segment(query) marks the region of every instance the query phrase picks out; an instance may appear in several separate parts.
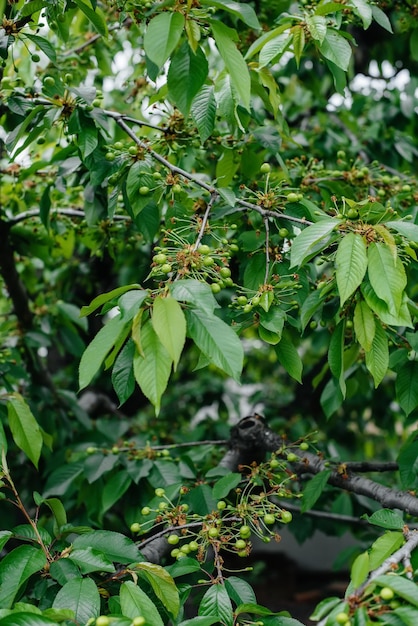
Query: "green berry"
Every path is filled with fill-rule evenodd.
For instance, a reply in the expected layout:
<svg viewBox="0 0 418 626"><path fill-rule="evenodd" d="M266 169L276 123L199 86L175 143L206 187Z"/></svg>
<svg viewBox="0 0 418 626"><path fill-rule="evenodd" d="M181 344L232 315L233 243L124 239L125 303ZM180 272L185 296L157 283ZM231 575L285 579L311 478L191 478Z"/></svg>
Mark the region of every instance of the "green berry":
<svg viewBox="0 0 418 626"><path fill-rule="evenodd" d="M223 279L224 278L229 278L231 275L231 271L230 269L226 267L222 267L219 272Z"/></svg>
<svg viewBox="0 0 418 626"><path fill-rule="evenodd" d="M43 81L44 85L50 87L54 86L55 85L55 81L53 77L51 76L46 76Z"/></svg>
<svg viewBox="0 0 418 626"><path fill-rule="evenodd" d="M146 516L147 516L151 513L151 509L147 506L144 506L141 510L141 515Z"/></svg>
<svg viewBox="0 0 418 626"><path fill-rule="evenodd" d="M114 144L114 148L117 150L122 150L123 148L123 143L121 142L117 142Z"/></svg>
<svg viewBox="0 0 418 626"><path fill-rule="evenodd" d="M281 513L281 521L286 524L290 523L292 521L293 517L291 512L283 510Z"/></svg>
<svg viewBox="0 0 418 626"><path fill-rule="evenodd" d="M87 446L86 453L90 455L95 453L97 452L97 448L90 446L88 448Z"/></svg>
<svg viewBox="0 0 418 626"><path fill-rule="evenodd" d="M177 558L180 552L181 551L177 548L173 548L175 549L171 550L170 554L173 558Z"/></svg>
<svg viewBox="0 0 418 626"><path fill-rule="evenodd" d="M180 549L180 553L181 552L184 554L189 554L190 552L190 548L189 544L183 544Z"/></svg>
<svg viewBox="0 0 418 626"><path fill-rule="evenodd" d="M108 161L114 161L116 157L116 154L113 152L110 151L105 154L105 159Z"/></svg>
<svg viewBox="0 0 418 626"><path fill-rule="evenodd" d="M135 146L131 146L130 148L129 146L128 153L132 156L133 156L137 155L137 148Z"/></svg>
<svg viewBox="0 0 418 626"><path fill-rule="evenodd" d="M153 256L153 262L157 264L158 265L162 265L167 262L167 257L166 255L162 253L159 253Z"/></svg>
<svg viewBox="0 0 418 626"><path fill-rule="evenodd" d="M336 620L337 624L342 625L346 624L349 620L349 618L347 614L343 612L339 612L335 617L335 622Z"/></svg>
<svg viewBox="0 0 418 626"><path fill-rule="evenodd" d="M287 201L290 202L297 202L299 198L298 194L293 192L290 192L287 196Z"/></svg>
<svg viewBox="0 0 418 626"><path fill-rule="evenodd" d="M408 184L406 184L402 186L402 191L405 192L410 192L411 190L411 186Z"/></svg>
<svg viewBox="0 0 418 626"><path fill-rule="evenodd" d="M223 510L225 509L227 505L225 501L221 500L217 502L217 509L219 510Z"/></svg>
<svg viewBox="0 0 418 626"><path fill-rule="evenodd" d="M215 283L211 284L211 289L212 293L216 294L220 292L221 290L221 286L219 284Z"/></svg>
<svg viewBox="0 0 418 626"><path fill-rule="evenodd" d="M190 551L196 552L199 548L199 544L195 541L192 541L188 544L189 546Z"/></svg>
<svg viewBox="0 0 418 626"><path fill-rule="evenodd" d="M287 461L291 463L296 462L300 459L298 457L295 453L291 452L287 454Z"/></svg>
<svg viewBox="0 0 418 626"><path fill-rule="evenodd" d="M238 539L235 543L235 548L238 550L242 550L246 548L247 544L243 539Z"/></svg>
<svg viewBox="0 0 418 626"><path fill-rule="evenodd" d="M203 263L203 266L208 267L212 266L215 262L212 256L204 256L202 263Z"/></svg>
<svg viewBox="0 0 418 626"><path fill-rule="evenodd" d="M34 54L31 56L31 60L36 63L40 61L40 56L38 54Z"/></svg>
<svg viewBox="0 0 418 626"><path fill-rule="evenodd" d="M280 466L280 462L276 459L275 458L270 460L270 466L273 470L274 469Z"/></svg>
<svg viewBox="0 0 418 626"><path fill-rule="evenodd" d="M146 623L146 619L142 616L138 616L134 618L133 618L131 626L144 626Z"/></svg>
<svg viewBox="0 0 418 626"><path fill-rule="evenodd" d="M258 306L260 302L260 297L258 296L254 296L251 301L252 305L254 306Z"/></svg>
<svg viewBox="0 0 418 626"><path fill-rule="evenodd" d="M106 616L100 616L96 618L95 625L98 626L109 626L110 622L109 618Z"/></svg>
<svg viewBox="0 0 418 626"><path fill-rule="evenodd" d="M394 593L392 589L388 587L383 587L380 591L379 596L385 601L389 601L393 599L394 597Z"/></svg>
<svg viewBox="0 0 418 626"><path fill-rule="evenodd" d="M248 301L247 297L243 295L237 297L237 304L244 306Z"/></svg>
<svg viewBox="0 0 418 626"><path fill-rule="evenodd" d="M155 491L155 495L158 497L163 497L165 494L165 490L162 488L156 488Z"/></svg>
<svg viewBox="0 0 418 626"><path fill-rule="evenodd" d="M165 274L167 274L171 272L172 270L172 266L170 264L166 263L161 266L161 272Z"/></svg>
<svg viewBox="0 0 418 626"><path fill-rule="evenodd" d="M150 190L150 188L149 187L144 185L139 188L139 194L144 196L149 194Z"/></svg>
<svg viewBox="0 0 418 626"><path fill-rule="evenodd" d="M340 159L345 159L346 155L345 151L341 150L340 149L337 153L337 158Z"/></svg>
<svg viewBox="0 0 418 626"><path fill-rule="evenodd" d="M358 212L356 209L352 208L350 208L347 212L347 217L350 219L354 219L358 218Z"/></svg>
<svg viewBox="0 0 418 626"><path fill-rule="evenodd" d="M177 545L179 542L179 536L176 534L172 534L168 536L167 541L170 545Z"/></svg>
<svg viewBox="0 0 418 626"><path fill-rule="evenodd" d="M97 108L101 106L101 101L97 98L93 100L92 105L93 107Z"/></svg>
<svg viewBox="0 0 418 626"><path fill-rule="evenodd" d="M246 313L252 312L251 311L253 307L251 303L247 303L243 308L243 312Z"/></svg>
<svg viewBox="0 0 418 626"><path fill-rule="evenodd" d="M141 527L141 526L138 522L134 522L136 523L131 524L130 529L132 533L138 533L140 531Z"/></svg>
<svg viewBox="0 0 418 626"><path fill-rule="evenodd" d="M249 526L247 525L242 525L239 531L241 538L245 539L249 538L251 534L251 530Z"/></svg>
<svg viewBox="0 0 418 626"><path fill-rule="evenodd" d="M265 514L263 520L266 525L271 525L275 523L276 519L274 515L272 514Z"/></svg>
<svg viewBox="0 0 418 626"><path fill-rule="evenodd" d="M205 244L201 244L198 248L198 252L203 255L208 255L212 251L210 247L211 246L209 246Z"/></svg>
<svg viewBox="0 0 418 626"><path fill-rule="evenodd" d="M211 538L217 538L219 535L219 529L215 527L211 527L208 531L208 536Z"/></svg>
<svg viewBox="0 0 418 626"><path fill-rule="evenodd" d="M279 231L279 236L282 238L286 238L289 234L289 232L287 228L280 228Z"/></svg>
<svg viewBox="0 0 418 626"><path fill-rule="evenodd" d="M182 189L181 185L179 184L175 184L172 186L172 190L174 194L178 194L181 193Z"/></svg>
<svg viewBox="0 0 418 626"><path fill-rule="evenodd" d="M309 448L309 444L306 442L301 442L301 444L299 446L300 449L304 451L307 451Z"/></svg>
<svg viewBox="0 0 418 626"><path fill-rule="evenodd" d="M271 167L269 163L268 162L264 162L260 167L260 173L265 174L269 173L271 171Z"/></svg>

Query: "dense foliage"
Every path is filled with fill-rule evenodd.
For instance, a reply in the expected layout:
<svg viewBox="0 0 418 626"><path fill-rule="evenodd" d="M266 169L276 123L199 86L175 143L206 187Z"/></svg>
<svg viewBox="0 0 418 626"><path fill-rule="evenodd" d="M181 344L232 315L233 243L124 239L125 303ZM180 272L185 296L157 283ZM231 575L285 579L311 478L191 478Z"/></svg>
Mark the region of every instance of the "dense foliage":
<svg viewBox="0 0 418 626"><path fill-rule="evenodd" d="M1 505L0 526L0 625L84 624L133 626L292 625L298 621L260 606L244 573L228 575L224 563L239 556L245 565L254 535L265 542L278 540L284 523L303 542L318 526L330 534L356 533L359 548L339 561L352 572L345 598L328 598L311 617L322 625L418 624L417 474L418 340L416 331L418 278L417 170L418 4L413 0L258 0L238 3L233 0L3 0L0 33L1 204L0 213L0 388ZM256 410L263 413L271 431L281 435L276 448L266 445L266 454L233 466L226 450L230 424Z"/></svg>

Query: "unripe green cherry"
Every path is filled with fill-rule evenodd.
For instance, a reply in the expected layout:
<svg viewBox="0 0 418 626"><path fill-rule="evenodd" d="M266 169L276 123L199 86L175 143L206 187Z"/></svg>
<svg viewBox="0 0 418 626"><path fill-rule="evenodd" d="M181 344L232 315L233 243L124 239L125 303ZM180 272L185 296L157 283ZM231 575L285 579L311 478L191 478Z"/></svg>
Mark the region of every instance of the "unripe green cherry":
<svg viewBox="0 0 418 626"><path fill-rule="evenodd" d="M270 525L274 524L276 520L274 515L272 514L265 514L263 520L265 524Z"/></svg>
<svg viewBox="0 0 418 626"><path fill-rule="evenodd" d="M205 244L201 244L198 248L198 252L203 255L207 255L210 254L211 250L210 246L209 246Z"/></svg>
<svg viewBox="0 0 418 626"><path fill-rule="evenodd" d="M96 618L95 625L98 626L109 626L110 622L109 618L106 616L100 616Z"/></svg>
<svg viewBox="0 0 418 626"><path fill-rule="evenodd" d="M156 488L155 491L155 495L158 497L163 497L165 494L165 490L162 488Z"/></svg>
<svg viewBox="0 0 418 626"><path fill-rule="evenodd" d="M270 467L274 469L280 466L280 463L277 458L276 460L275 458L270 460Z"/></svg>
<svg viewBox="0 0 418 626"><path fill-rule="evenodd" d="M306 442L301 442L299 446L300 449L304 451L307 451L309 448L309 444Z"/></svg>
<svg viewBox="0 0 418 626"><path fill-rule="evenodd" d="M108 161L114 161L116 157L116 154L113 152L110 151L105 154L105 159Z"/></svg>
<svg viewBox="0 0 418 626"><path fill-rule="evenodd" d="M137 522L131 524L130 529L132 533L138 533L140 530L141 529L141 525Z"/></svg>
<svg viewBox="0 0 418 626"><path fill-rule="evenodd" d="M221 500L217 502L217 509L219 510L223 510L225 509L227 505L225 501Z"/></svg>
<svg viewBox="0 0 418 626"><path fill-rule="evenodd" d="M392 589L388 587L383 587L380 591L379 595L383 600L388 601L392 600L394 596L394 593Z"/></svg>
<svg viewBox="0 0 418 626"><path fill-rule="evenodd" d="M150 188L149 187L144 185L139 188L139 194L142 195L146 195L150 192Z"/></svg>
<svg viewBox="0 0 418 626"><path fill-rule="evenodd" d="M211 289L212 293L216 294L220 292L221 290L221 286L219 284L215 283L211 284Z"/></svg>
<svg viewBox="0 0 418 626"><path fill-rule="evenodd" d="M55 85L55 81L53 77L51 76L46 76L43 81L44 85L47 86L53 86Z"/></svg>
<svg viewBox="0 0 418 626"><path fill-rule="evenodd" d="M271 171L271 167L269 163L268 162L264 162L260 167L260 173L265 174L270 172Z"/></svg>
<svg viewBox="0 0 418 626"><path fill-rule="evenodd" d="M242 550L246 548L247 544L243 539L238 539L235 543L235 548L238 550Z"/></svg>
<svg viewBox="0 0 418 626"><path fill-rule="evenodd" d="M337 624L342 625L346 624L349 620L349 618L347 614L343 612L339 612L335 617L335 622L336 620Z"/></svg>
<svg viewBox="0 0 418 626"><path fill-rule="evenodd" d="M144 626L146 623L146 621L144 617L142 616L138 616L132 619L132 626Z"/></svg>
<svg viewBox="0 0 418 626"><path fill-rule="evenodd" d="M286 524L290 523L292 521L293 517L291 512L283 510L281 513L281 521Z"/></svg>
<svg viewBox="0 0 418 626"><path fill-rule="evenodd" d="M245 539L249 538L251 534L251 530L249 526L247 525L242 525L239 531L241 538Z"/></svg>
<svg viewBox="0 0 418 626"><path fill-rule="evenodd" d="M209 256L204 256L204 257L202 262L205 267L209 267L213 265L214 265L215 261L214 261L213 257Z"/></svg>
<svg viewBox="0 0 418 626"><path fill-rule="evenodd" d="M165 274L167 274L171 272L172 270L172 266L169 264L168 263L164 263L161 267L161 272Z"/></svg>
<svg viewBox="0 0 418 626"><path fill-rule="evenodd" d="M297 462L299 460L298 457L295 453L291 452L287 454L287 461L292 463L293 462Z"/></svg>
<svg viewBox="0 0 418 626"><path fill-rule="evenodd" d="M174 184L172 187L173 192L174 194L178 194L181 193L182 189L181 185L179 184Z"/></svg>
<svg viewBox="0 0 418 626"><path fill-rule="evenodd" d="M167 257L166 255L162 253L159 253L153 256L153 262L157 264L158 265L162 265L167 261Z"/></svg>
<svg viewBox="0 0 418 626"><path fill-rule="evenodd" d="M247 297L243 295L237 297L237 303L242 306L244 306L248 301Z"/></svg>
<svg viewBox="0 0 418 626"><path fill-rule="evenodd" d="M279 236L282 238L286 238L289 234L289 232L287 228L280 228L279 231Z"/></svg>
<svg viewBox="0 0 418 626"><path fill-rule="evenodd" d="M170 545L177 545L179 542L179 536L175 534L172 534L168 536L167 541Z"/></svg>
<svg viewBox="0 0 418 626"><path fill-rule="evenodd" d="M208 536L212 538L217 538L219 535L219 529L215 527L211 527L208 531Z"/></svg>
<svg viewBox="0 0 418 626"><path fill-rule="evenodd" d="M287 201L290 202L297 202L299 198L298 194L293 192L290 192L287 196Z"/></svg>
<svg viewBox="0 0 418 626"><path fill-rule="evenodd" d="M251 300L252 305L254 306L258 306L260 302L260 298L257 294L256 296L253 296L253 298Z"/></svg>
<svg viewBox="0 0 418 626"><path fill-rule="evenodd" d="M141 510L141 515L146 516L147 516L151 513L151 509L147 506L144 506Z"/></svg>
<svg viewBox="0 0 418 626"><path fill-rule="evenodd" d="M231 270L227 267L222 267L219 272L223 279L224 278L229 278L231 275Z"/></svg>
<svg viewBox="0 0 418 626"><path fill-rule="evenodd" d="M40 56L38 54L34 54L31 56L31 60L34 62L39 62L40 60Z"/></svg>
<svg viewBox="0 0 418 626"><path fill-rule="evenodd" d="M130 148L129 146L128 153L133 156L137 154L137 148L135 146L131 146Z"/></svg>

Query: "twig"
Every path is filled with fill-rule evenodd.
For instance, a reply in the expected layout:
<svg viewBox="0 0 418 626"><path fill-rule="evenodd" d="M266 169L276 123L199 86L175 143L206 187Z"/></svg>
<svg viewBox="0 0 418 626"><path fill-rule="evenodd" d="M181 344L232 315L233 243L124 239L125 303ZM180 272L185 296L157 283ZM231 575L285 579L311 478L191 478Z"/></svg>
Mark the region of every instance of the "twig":
<svg viewBox="0 0 418 626"><path fill-rule="evenodd" d="M218 193L215 191L211 192L211 196L210 200L207 205L205 212L203 216L202 221L197 238L193 247L194 252L197 250L202 239L205 233L206 228L211 210L216 201L218 197Z"/></svg>
<svg viewBox="0 0 418 626"><path fill-rule="evenodd" d="M340 464L350 471L357 472L378 472L397 471L399 467L398 463L394 462L367 462L343 462Z"/></svg>
<svg viewBox="0 0 418 626"><path fill-rule="evenodd" d="M265 252L266 266L265 271L264 282L265 286L268 282L268 280L270 265L269 242L269 218L266 216L264 216L265 236Z"/></svg>

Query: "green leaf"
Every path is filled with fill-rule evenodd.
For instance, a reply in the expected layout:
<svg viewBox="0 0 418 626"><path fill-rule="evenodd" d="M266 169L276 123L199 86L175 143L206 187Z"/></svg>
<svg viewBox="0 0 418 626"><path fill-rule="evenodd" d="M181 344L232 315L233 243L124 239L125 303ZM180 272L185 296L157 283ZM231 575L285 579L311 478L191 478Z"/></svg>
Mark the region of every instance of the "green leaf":
<svg viewBox="0 0 418 626"><path fill-rule="evenodd" d="M242 479L241 474L233 472L221 478L214 484L213 489L213 494L214 498L218 500L223 498L227 496L232 489L235 489Z"/></svg>
<svg viewBox="0 0 418 626"><path fill-rule="evenodd" d="M329 237L332 232L341 222L341 220L325 218L318 222L307 227L293 240L291 250L291 262L290 267L301 266L311 256L317 253L328 245Z"/></svg>
<svg viewBox="0 0 418 626"><path fill-rule="evenodd" d="M231 601L224 585L220 584L214 584L206 591L200 603L198 611L199 616L216 616L220 622L226 626L233 626L233 611Z"/></svg>
<svg viewBox="0 0 418 626"><path fill-rule="evenodd" d="M345 320L341 320L338 324L332 334L329 347L328 356L328 362L332 373L338 382L340 387L341 392L344 398L345 397L346 391L346 386L344 376L344 350L345 328Z"/></svg>
<svg viewBox="0 0 418 626"><path fill-rule="evenodd" d="M99 530L89 532L78 536L73 542L73 549L81 549L90 547L100 552L104 555L111 561L125 564L141 560L139 551L134 542L123 534L112 531Z"/></svg>
<svg viewBox="0 0 418 626"><path fill-rule="evenodd" d="M374 541L369 551L370 567L371 571L378 568L382 563L405 543L405 540L402 532L398 531L389 531Z"/></svg>
<svg viewBox="0 0 418 626"><path fill-rule="evenodd" d="M79 384L80 390L88 386L94 377L98 372L105 358L117 342L120 336L124 335L130 323L125 321L119 314L109 320L101 329L87 347L82 356L79 366Z"/></svg>
<svg viewBox="0 0 418 626"><path fill-rule="evenodd" d="M180 622L177 626L211 626L214 624L219 624L219 620L218 620L217 616L197 616L190 619Z"/></svg>
<svg viewBox="0 0 418 626"><path fill-rule="evenodd" d="M212 312L216 308L220 308L212 292L210 287L207 283L203 283L195 279L187 279L185 280L179 280L173 283L170 287L171 294L177 301L189 303L205 311L207 310Z"/></svg>
<svg viewBox="0 0 418 626"><path fill-rule="evenodd" d="M106 22L102 14L96 7L95 11L90 3L90 5L86 3L82 0L74 0L75 3L93 25L99 34L103 36L103 37L107 37L108 33Z"/></svg>
<svg viewBox="0 0 418 626"><path fill-rule="evenodd" d="M172 297L167 297L157 296L154 300L152 312L152 326L160 341L166 349L173 361L174 370L176 370L185 342L186 336L186 320L182 309L177 300Z"/></svg>
<svg viewBox="0 0 418 626"><path fill-rule="evenodd" d="M402 626L416 626L418 623L418 610L408 606L403 606L396 608L393 612L394 615L399 617L402 622Z"/></svg>
<svg viewBox="0 0 418 626"><path fill-rule="evenodd" d="M44 552L39 548L27 545L23 545L16 548L4 556L0 563L0 608L11 608L19 591L30 577L41 570L46 566L46 558Z"/></svg>
<svg viewBox="0 0 418 626"><path fill-rule="evenodd" d="M80 578L80 571L78 567L68 558L62 558L58 560L53 562L50 567L50 572L51 578L55 580L62 586L67 582L75 578Z"/></svg>
<svg viewBox="0 0 418 626"><path fill-rule="evenodd" d="M379 25L393 35L393 30L390 21L388 17L384 11L377 6L372 4L372 10L373 18Z"/></svg>
<svg viewBox="0 0 418 626"><path fill-rule="evenodd" d="M20 17L25 17L33 14L39 11L48 4L48 0L31 0L25 3L22 7L19 12Z"/></svg>
<svg viewBox="0 0 418 626"><path fill-rule="evenodd" d="M94 298L91 303L87 306L82 306L80 313L80 317L83 317L89 315L96 310L101 306L106 303L112 300L117 298L128 291L137 289L141 290L141 286L138 284L129 284L112 290L109 292L101 294ZM148 295L148 293L144 291L144 294Z"/></svg>
<svg viewBox="0 0 418 626"><path fill-rule="evenodd" d="M399 596L414 606L418 607L418 588L417 583L401 576L387 574L378 577L373 580L373 583L383 587L388 587L394 591L395 595Z"/></svg>
<svg viewBox="0 0 418 626"><path fill-rule="evenodd" d="M13 535L12 531L7 530L4 530L0 531L0 552L1 552L8 541Z"/></svg>
<svg viewBox="0 0 418 626"><path fill-rule="evenodd" d="M28 405L20 394L16 393L11 396L7 405L9 426L14 440L16 444L26 455L37 469L43 442L43 436L40 428Z"/></svg>
<svg viewBox="0 0 418 626"><path fill-rule="evenodd" d="M173 56L171 62L168 72L167 78L168 92L169 96L184 116L187 117L194 98L202 87L208 74L208 62L201 48L197 48L195 53L186 41Z"/></svg>
<svg viewBox="0 0 418 626"><path fill-rule="evenodd" d="M311 292L303 301L300 310L300 315L302 330L304 330L311 319L315 313L321 309L325 296L322 292L323 291L318 289Z"/></svg>
<svg viewBox="0 0 418 626"><path fill-rule="evenodd" d="M218 367L233 378L238 381L241 374L243 363L243 347L238 337L232 328L212 313L195 308L197 309L186 310L187 331L189 336L196 344L201 351L206 356Z"/></svg>
<svg viewBox="0 0 418 626"><path fill-rule="evenodd" d="M248 582L242 579L235 576L229 576L225 581L225 585L230 597L237 606L244 604L256 604L256 597L253 589Z"/></svg>
<svg viewBox="0 0 418 626"><path fill-rule="evenodd" d="M417 482L418 470L418 439L417 435L414 431L412 434L402 446L399 452L397 459L401 481L402 485L404 489L410 489L415 488Z"/></svg>
<svg viewBox="0 0 418 626"><path fill-rule="evenodd" d="M354 9L354 13L359 16L363 23L363 28L366 29L370 26L373 16L372 10L372 6L365 0L350 0L350 4Z"/></svg>
<svg viewBox="0 0 418 626"><path fill-rule="evenodd" d="M78 462L65 465L59 467L51 473L49 475L43 493L44 497L51 494L58 495L63 495L70 491L70 488L78 476L84 472L84 464L80 461Z"/></svg>
<svg viewBox="0 0 418 626"><path fill-rule="evenodd" d="M120 588L120 601L122 614L133 619L139 615L143 615L146 616L147 623L150 626L164 626L162 619L156 607L147 594L132 581L127 581L122 584Z"/></svg>
<svg viewBox="0 0 418 626"><path fill-rule="evenodd" d="M250 107L250 101L251 83L249 71L246 62L234 42L237 38L237 34L235 30L230 28L221 22L213 20L211 20L212 31L217 47L224 62L227 70L230 75L232 83L244 106L248 111Z"/></svg>
<svg viewBox="0 0 418 626"><path fill-rule="evenodd" d="M367 304L376 314L384 324L398 326L405 326L410 328L414 328L408 306L408 299L405 293L403 294L401 307L397 315L394 315L389 312L387 304L377 296L369 282L366 279L361 286L362 293Z"/></svg>
<svg viewBox="0 0 418 626"><path fill-rule="evenodd" d="M275 347L275 350L279 361L292 378L293 378L300 383L302 382L302 378L303 362L292 340L290 333L285 329L279 342Z"/></svg>
<svg viewBox="0 0 418 626"><path fill-rule="evenodd" d="M314 477L307 482L303 490L303 496L301 508L301 512L304 513L312 508L319 498L323 491L326 485L331 474L331 470L323 470L315 475Z"/></svg>
<svg viewBox="0 0 418 626"><path fill-rule="evenodd" d="M363 349L367 352L371 350L375 333L376 324L374 316L370 308L364 300L359 300L355 306L353 319L354 323L354 329L356 337Z"/></svg>
<svg viewBox="0 0 418 626"><path fill-rule="evenodd" d="M297 25L292 28L293 38L292 42L293 46L293 50L295 58L297 68L299 68L302 55L305 45L305 38L304 25L300 24L302 25Z"/></svg>
<svg viewBox="0 0 418 626"><path fill-rule="evenodd" d="M212 489L206 484L200 484L189 492L190 501L193 507L193 511L200 515L207 515L215 510L217 502L213 495Z"/></svg>
<svg viewBox="0 0 418 626"><path fill-rule="evenodd" d="M123 495L127 490L131 484L132 480L125 470L121 470L109 478L105 484L102 491L102 500L101 513L103 513L110 509Z"/></svg>
<svg viewBox="0 0 418 626"><path fill-rule="evenodd" d="M388 222L385 225L387 228L396 230L398 232L409 240L411 241L418 242L418 225L410 222L402 221L394 221Z"/></svg>
<svg viewBox="0 0 418 626"><path fill-rule="evenodd" d="M178 12L163 12L152 18L149 23L144 38L144 49L147 56L159 69L163 66L179 42L184 28L184 18L182 14Z"/></svg>
<svg viewBox="0 0 418 626"><path fill-rule="evenodd" d="M367 368L373 376L375 388L380 384L388 370L389 362L389 356L388 339L387 335L380 324L376 324L375 333L370 351L365 353L365 360Z"/></svg>
<svg viewBox="0 0 418 626"><path fill-rule="evenodd" d="M100 596L96 585L92 579L88 578L79 578L68 581L58 592L52 605L53 609L69 609L74 611L75 621L81 624L86 624L90 618L96 618L100 612Z"/></svg>
<svg viewBox="0 0 418 626"><path fill-rule="evenodd" d="M172 359L167 350L161 342L152 325L151 321L147 321L142 327L141 332L141 342L142 354L136 353L134 359L134 376L143 393L150 401L154 405L157 416L160 409L161 398L167 386L171 371L172 363Z"/></svg>
<svg viewBox="0 0 418 626"><path fill-rule="evenodd" d="M364 240L362 236L356 233L350 233L343 237L338 246L336 257L336 279L342 307L345 302L361 284L367 270L367 248Z"/></svg>
<svg viewBox="0 0 418 626"><path fill-rule="evenodd" d="M328 14L343 10L344 6L341 5L341 3L333 1L330 0L329 2L323 1L325 2L321 2L316 8L315 11L315 15L328 15Z"/></svg>
<svg viewBox="0 0 418 626"><path fill-rule="evenodd" d="M97 571L109 572L110 573L115 572L115 568L112 562L100 552L90 547L87 547L82 549L74 549L71 553L69 558L78 566L82 574L88 574Z"/></svg>
<svg viewBox="0 0 418 626"><path fill-rule="evenodd" d="M57 498L48 498L43 500L43 503L50 509L54 516L55 520L55 525L54 532L58 537L59 533L59 529L67 524L67 517L65 509L63 503Z"/></svg>
<svg viewBox="0 0 418 626"><path fill-rule="evenodd" d="M407 281L405 270L401 260L398 258L395 260L389 247L385 244L372 242L368 248L368 272L370 283L377 296L387 304L389 312L393 315L398 315L402 302L402 293L406 287Z"/></svg>
<svg viewBox="0 0 418 626"><path fill-rule="evenodd" d="M20 611L18 612L14 612L7 616L0 619L0 626L47 626L51 625L56 626L58 621L52 620L47 617L40 615L36 614L33 612ZM73 613L67 613L66 617L71 619Z"/></svg>
<svg viewBox="0 0 418 626"><path fill-rule="evenodd" d="M204 5L213 6L232 14L240 19L251 28L256 30L261 28L256 14L254 10L250 5L236 2L233 0L202 0L201 4Z"/></svg>
<svg viewBox="0 0 418 626"><path fill-rule="evenodd" d="M331 598L326 598L319 603L315 608L314 612L310 615L310 620L314 621L318 621L325 617L336 607L341 604L341 599L336 597L329 597Z"/></svg>
<svg viewBox="0 0 418 626"><path fill-rule="evenodd" d="M135 387L135 379L133 369L133 362L136 348L134 342L130 338L120 352L115 361L112 371L112 385L118 397L119 405L124 404L134 391Z"/></svg>
<svg viewBox="0 0 418 626"><path fill-rule="evenodd" d="M344 37L340 35L337 31L329 27L325 36L319 48L320 53L326 58L344 71L348 70L352 52L350 45Z"/></svg>
<svg viewBox="0 0 418 626"><path fill-rule="evenodd" d="M202 144L208 139L214 130L216 111L216 103L213 86L209 85L204 85L196 95L193 100L191 108L191 115L195 123L199 133Z"/></svg>
<svg viewBox="0 0 418 626"><path fill-rule="evenodd" d="M177 617L180 607L179 593L174 581L170 574L169 574L164 567L153 563L144 562L136 564L135 570L143 574L151 585L154 592L172 617Z"/></svg>
<svg viewBox="0 0 418 626"><path fill-rule="evenodd" d="M408 361L400 367L397 373L396 384L396 398L405 414L408 415L418 406L418 361Z"/></svg>
<svg viewBox="0 0 418 626"><path fill-rule="evenodd" d="M259 57L259 67L262 68L272 62L277 62L291 44L293 40L292 34L286 31L285 32L281 32L275 37L266 42L266 44L261 49Z"/></svg>
<svg viewBox="0 0 418 626"><path fill-rule="evenodd" d="M321 45L326 35L327 29L327 24L325 16L317 15L311 15L306 17L305 21L310 34L313 39L318 41Z"/></svg>
<svg viewBox="0 0 418 626"><path fill-rule="evenodd" d="M351 583L354 588L359 587L366 579L370 571L369 556L368 552L365 552L357 556L351 568Z"/></svg>

